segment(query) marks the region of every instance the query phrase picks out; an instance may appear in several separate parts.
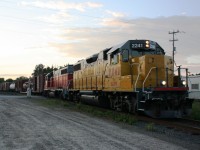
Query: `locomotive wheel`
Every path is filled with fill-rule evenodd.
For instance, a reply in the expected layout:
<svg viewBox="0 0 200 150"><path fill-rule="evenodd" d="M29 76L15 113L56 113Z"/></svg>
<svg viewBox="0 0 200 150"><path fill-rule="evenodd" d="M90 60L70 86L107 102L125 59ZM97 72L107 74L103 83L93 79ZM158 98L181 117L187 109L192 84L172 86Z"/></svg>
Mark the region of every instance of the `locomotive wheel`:
<svg viewBox="0 0 200 150"><path fill-rule="evenodd" d="M115 97L114 96L110 96L108 97L110 104L110 109L113 109L114 111L114 101Z"/></svg>
<svg viewBox="0 0 200 150"><path fill-rule="evenodd" d="M114 110L118 111L122 111L122 100L121 102L120 97L116 97L114 100L113 104Z"/></svg>
<svg viewBox="0 0 200 150"><path fill-rule="evenodd" d="M119 101L114 101L114 110L119 111L123 110L121 108L121 103L117 102Z"/></svg>
<svg viewBox="0 0 200 150"><path fill-rule="evenodd" d="M132 103L128 100L126 100L123 105L123 111L126 112L130 113L132 109L131 104Z"/></svg>
<svg viewBox="0 0 200 150"><path fill-rule="evenodd" d="M69 93L68 101L69 99L69 101L73 101L73 93Z"/></svg>
<svg viewBox="0 0 200 150"><path fill-rule="evenodd" d="M59 94L59 98L64 100L63 92L62 92Z"/></svg>
<svg viewBox="0 0 200 150"><path fill-rule="evenodd" d="M161 112L161 107L159 102L154 102L156 103L152 104L151 108L154 116L157 117L159 117Z"/></svg>
<svg viewBox="0 0 200 150"><path fill-rule="evenodd" d="M135 114L137 114L137 109L138 105L137 101L135 97L133 97L132 100L132 110L133 108L132 112Z"/></svg>

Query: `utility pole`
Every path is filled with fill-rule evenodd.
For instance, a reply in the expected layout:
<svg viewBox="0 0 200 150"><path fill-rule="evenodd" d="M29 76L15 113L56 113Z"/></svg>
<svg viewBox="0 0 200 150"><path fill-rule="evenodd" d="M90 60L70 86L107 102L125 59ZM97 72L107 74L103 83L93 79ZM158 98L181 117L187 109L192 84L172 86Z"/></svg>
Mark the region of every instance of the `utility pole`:
<svg viewBox="0 0 200 150"><path fill-rule="evenodd" d="M174 53L176 50L175 44L174 46L175 41L178 41L178 39L174 39L174 36L175 34L181 32L178 30L176 31L171 31L173 32L168 31L170 32L168 33L173 35L173 39L169 41L174 43L172 43L173 47L172 53L173 61L173 73L174 71Z"/></svg>

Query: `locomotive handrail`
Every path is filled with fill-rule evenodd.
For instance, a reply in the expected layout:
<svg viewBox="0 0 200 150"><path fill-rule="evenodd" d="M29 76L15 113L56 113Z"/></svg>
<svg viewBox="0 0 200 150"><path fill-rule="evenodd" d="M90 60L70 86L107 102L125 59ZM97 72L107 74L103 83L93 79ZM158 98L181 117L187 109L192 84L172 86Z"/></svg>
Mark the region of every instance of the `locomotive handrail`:
<svg viewBox="0 0 200 150"><path fill-rule="evenodd" d="M106 73L108 62L106 62L104 73L104 74L102 74L102 91L104 87L103 85L105 82L105 77L104 78L104 82L103 79L103 75L105 76L105 71Z"/></svg>
<svg viewBox="0 0 200 150"><path fill-rule="evenodd" d="M144 81L143 80L143 84L142 91L145 92L144 89L144 85L146 81L149 76L149 75L153 69L156 69L158 67L152 67L149 71Z"/></svg>
<svg viewBox="0 0 200 150"><path fill-rule="evenodd" d="M137 84L140 74L140 68L139 70L140 66L140 63L133 63L132 66L135 64L136 65L138 65L138 73L135 83L134 87L135 91L135 92L139 92L135 89L137 88Z"/></svg>
<svg viewBox="0 0 200 150"><path fill-rule="evenodd" d="M186 77L185 81L186 79L186 85L184 86L188 87L188 68L181 68L181 66L178 66L179 74L179 79L180 77L179 82L179 87L181 83L180 79L181 81L181 69L184 69L185 71L185 76L186 74L185 79Z"/></svg>
<svg viewBox="0 0 200 150"><path fill-rule="evenodd" d="M69 79L71 80L68 80L67 88L69 91L69 87L71 83L73 80L74 79Z"/></svg>

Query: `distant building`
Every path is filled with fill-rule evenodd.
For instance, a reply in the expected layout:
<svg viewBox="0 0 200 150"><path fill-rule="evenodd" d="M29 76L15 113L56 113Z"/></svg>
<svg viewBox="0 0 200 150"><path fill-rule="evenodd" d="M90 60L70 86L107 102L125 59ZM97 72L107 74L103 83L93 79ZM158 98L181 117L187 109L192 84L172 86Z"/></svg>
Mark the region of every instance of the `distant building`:
<svg viewBox="0 0 200 150"><path fill-rule="evenodd" d="M189 76L188 79L189 92L189 96L190 98L199 99L200 101L200 75L196 75L194 76Z"/></svg>

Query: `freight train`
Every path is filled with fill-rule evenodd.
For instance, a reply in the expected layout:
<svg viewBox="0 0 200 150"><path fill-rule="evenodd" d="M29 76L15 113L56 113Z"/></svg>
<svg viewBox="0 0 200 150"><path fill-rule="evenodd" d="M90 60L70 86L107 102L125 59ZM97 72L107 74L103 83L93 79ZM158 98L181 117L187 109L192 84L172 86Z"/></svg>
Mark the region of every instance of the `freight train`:
<svg viewBox="0 0 200 150"><path fill-rule="evenodd" d="M4 82L0 83L0 91L3 92L15 92L19 93L26 92L27 89L28 79L18 79L18 80L11 82Z"/></svg>
<svg viewBox="0 0 200 150"><path fill-rule="evenodd" d="M10 86L11 82L4 82L0 83L0 90L1 92L5 92L10 91Z"/></svg>
<svg viewBox="0 0 200 150"><path fill-rule="evenodd" d="M64 68L51 72L45 76L44 95L49 96L59 96L72 101L78 101L96 104L116 110L129 112L132 113L142 113L155 118L180 118L188 115L191 113L193 100L188 98L188 82L187 76L188 72L187 68L178 67L178 75L174 75L174 64L171 56L166 56L163 48L156 42L149 40L129 40L123 43L103 50L96 54L94 54L87 58L83 59L72 65L68 65ZM185 70L186 81L181 80L181 70Z"/></svg>

